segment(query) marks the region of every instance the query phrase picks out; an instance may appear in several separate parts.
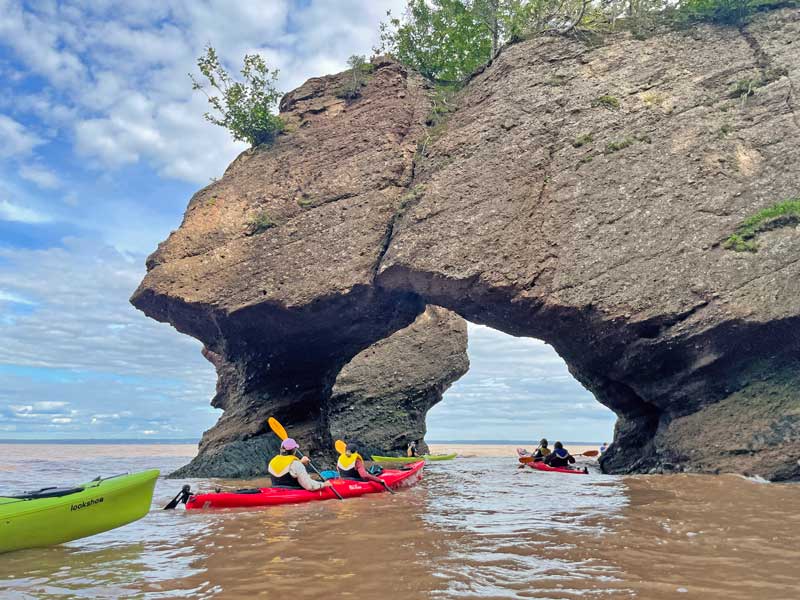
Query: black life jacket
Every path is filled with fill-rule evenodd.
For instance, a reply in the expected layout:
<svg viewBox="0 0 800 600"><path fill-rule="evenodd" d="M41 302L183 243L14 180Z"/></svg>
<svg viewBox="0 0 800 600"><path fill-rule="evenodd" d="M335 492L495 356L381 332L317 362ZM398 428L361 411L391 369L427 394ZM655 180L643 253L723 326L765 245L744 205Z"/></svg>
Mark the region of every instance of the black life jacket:
<svg viewBox="0 0 800 600"><path fill-rule="evenodd" d="M293 462L299 460L295 455L278 455L271 460L268 466L268 471L271 478L273 487L296 488L303 489L297 479L290 474L290 468Z"/></svg>
<svg viewBox="0 0 800 600"><path fill-rule="evenodd" d="M358 453L352 453L349 457L345 454L340 454L337 464L337 468L340 478L361 481L364 479L360 476L356 467L356 463L358 459L364 460Z"/></svg>

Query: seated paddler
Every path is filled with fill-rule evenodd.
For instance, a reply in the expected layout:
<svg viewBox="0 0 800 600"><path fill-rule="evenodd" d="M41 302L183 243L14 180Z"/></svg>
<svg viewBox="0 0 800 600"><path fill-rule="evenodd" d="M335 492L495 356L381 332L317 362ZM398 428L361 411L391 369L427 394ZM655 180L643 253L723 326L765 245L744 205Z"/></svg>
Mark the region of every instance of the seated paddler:
<svg viewBox="0 0 800 600"><path fill-rule="evenodd" d="M281 443L280 454L271 459L268 466L268 472L272 480L273 487L293 488L304 489L308 491L316 491L332 485L327 481L323 482L312 480L305 466L311 461L307 457L297 458L297 452L300 446L293 438L287 438Z"/></svg>
<svg viewBox="0 0 800 600"><path fill-rule="evenodd" d="M339 475L342 479L347 479L363 481L373 481L382 484L382 480L368 472L365 466L364 461L358 451L358 446L354 443L349 443L346 447L346 451L340 454L337 464Z"/></svg>

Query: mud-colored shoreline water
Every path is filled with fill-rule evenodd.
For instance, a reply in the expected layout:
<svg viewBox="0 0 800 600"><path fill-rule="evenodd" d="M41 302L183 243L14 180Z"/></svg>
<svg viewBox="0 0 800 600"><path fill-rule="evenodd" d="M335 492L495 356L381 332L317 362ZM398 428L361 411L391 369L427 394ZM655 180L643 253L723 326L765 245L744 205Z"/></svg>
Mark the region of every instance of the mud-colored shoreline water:
<svg viewBox="0 0 800 600"><path fill-rule="evenodd" d="M799 590L800 485L759 483L736 476L693 475L612 477L593 472L586 476L560 475L518 469L514 456L461 458L429 466L423 482L398 494L249 511L158 511L185 482L160 479L152 512L145 519L124 528L56 547L0 555L0 598L237 598L241 597L348 598L512 598L527 599L628 598L793 599ZM157 466L166 473L184 462L194 447L159 446L88 448L41 447L33 455L4 445L0 489L21 489L47 483L72 482L106 474ZM217 485L253 485L248 483L191 480L194 489L210 489Z"/></svg>

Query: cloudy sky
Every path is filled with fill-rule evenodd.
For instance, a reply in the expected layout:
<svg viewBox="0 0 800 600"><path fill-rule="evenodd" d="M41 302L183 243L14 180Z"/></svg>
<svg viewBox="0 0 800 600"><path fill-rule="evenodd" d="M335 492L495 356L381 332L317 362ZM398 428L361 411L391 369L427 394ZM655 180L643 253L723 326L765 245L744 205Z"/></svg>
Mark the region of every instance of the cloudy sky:
<svg viewBox="0 0 800 600"><path fill-rule="evenodd" d="M0 1L0 214L0 438L113 437L196 438L219 417L208 404L214 385L213 369L199 354L200 344L142 316L127 301L144 272L144 257L176 226L193 191L215 178L244 147L230 139L226 132L204 121L205 97L192 93L188 75L206 44L212 44L231 68L240 64L244 53L260 53L281 72L279 86L286 92L312 76L343 70L350 54L369 54L387 8L400 12L403 0L134 0ZM563 362L545 345L535 340L517 340L482 327L470 327L470 355L473 368L430 414L430 439L524 439L545 435L575 440L608 439L614 418L570 377Z"/></svg>

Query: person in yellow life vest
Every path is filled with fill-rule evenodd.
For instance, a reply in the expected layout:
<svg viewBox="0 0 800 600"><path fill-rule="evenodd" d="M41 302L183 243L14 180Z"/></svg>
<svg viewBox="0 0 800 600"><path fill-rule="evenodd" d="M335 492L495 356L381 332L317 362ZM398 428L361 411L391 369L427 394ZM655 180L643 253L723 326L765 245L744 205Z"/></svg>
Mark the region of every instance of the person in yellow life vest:
<svg viewBox="0 0 800 600"><path fill-rule="evenodd" d="M407 449L407 456L410 457L417 457L418 455L416 441L412 441L408 444Z"/></svg>
<svg viewBox="0 0 800 600"><path fill-rule="evenodd" d="M534 462L544 461L547 456L551 453L551 451L548 446L548 439L541 439L538 447L534 454L533 453Z"/></svg>
<svg viewBox="0 0 800 600"><path fill-rule="evenodd" d="M351 443L347 445L345 453L340 454L337 466L339 474L342 479L349 479L363 481L373 481L383 485L383 481L366 470L363 459L358 452L357 446Z"/></svg>
<svg viewBox="0 0 800 600"><path fill-rule="evenodd" d="M299 445L293 438L287 438L281 444L280 453L269 462L268 471L274 487L300 488L310 491L316 491L332 485L329 481L321 482L313 480L308 473L305 466L310 462L308 457L298 458L295 453L299 449Z"/></svg>

